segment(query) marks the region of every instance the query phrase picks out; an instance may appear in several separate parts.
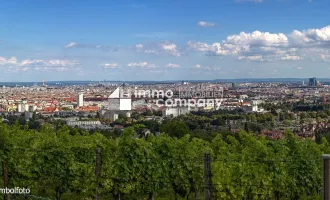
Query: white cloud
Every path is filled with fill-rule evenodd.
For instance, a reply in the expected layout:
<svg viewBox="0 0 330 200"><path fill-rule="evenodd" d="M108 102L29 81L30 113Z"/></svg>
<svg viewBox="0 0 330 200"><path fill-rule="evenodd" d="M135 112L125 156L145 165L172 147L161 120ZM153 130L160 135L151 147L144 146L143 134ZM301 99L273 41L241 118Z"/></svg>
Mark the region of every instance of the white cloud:
<svg viewBox="0 0 330 200"><path fill-rule="evenodd" d="M0 63L1 61L2 65L8 64L7 65L27 66L35 66L39 65L50 66L72 66L79 65L80 63L76 61L68 60L37 60L39 59L33 60L28 60L30 59L23 60L19 62L16 57L11 57L10 59L0 58Z"/></svg>
<svg viewBox="0 0 330 200"><path fill-rule="evenodd" d="M330 43L330 26L328 26L318 29L309 29L301 31L295 30L290 35L293 41L298 44L305 45L320 45L318 46L329 45Z"/></svg>
<svg viewBox="0 0 330 200"><path fill-rule="evenodd" d="M17 64L17 58L15 57L11 57L11 58L7 60L7 64Z"/></svg>
<svg viewBox="0 0 330 200"><path fill-rule="evenodd" d="M221 70L221 68L215 67L204 67L203 70L210 71L217 71Z"/></svg>
<svg viewBox="0 0 330 200"><path fill-rule="evenodd" d="M143 44L139 44L135 45L135 48L137 52L149 53L154 54L167 54L178 57L182 55L182 54L179 50L177 45L172 42L166 41L163 42L159 42Z"/></svg>
<svg viewBox="0 0 330 200"><path fill-rule="evenodd" d="M107 63L102 66L106 69L114 69L118 67L120 65L117 63Z"/></svg>
<svg viewBox="0 0 330 200"><path fill-rule="evenodd" d="M135 47L135 48L137 52L141 52L151 54L157 54L159 53L158 49L157 51L154 45L149 45L137 44Z"/></svg>
<svg viewBox="0 0 330 200"><path fill-rule="evenodd" d="M66 67L49 67L45 66L47 67L43 66L42 67L40 66L32 68L36 71L43 71L45 72L50 71L54 71L61 72L70 70L70 68Z"/></svg>
<svg viewBox="0 0 330 200"><path fill-rule="evenodd" d="M0 57L0 65L3 65L7 63L7 62L6 58L2 57Z"/></svg>
<svg viewBox="0 0 330 200"><path fill-rule="evenodd" d="M295 61L303 59L302 58L298 56L294 55L286 55L283 57L281 57L281 60L294 60Z"/></svg>
<svg viewBox="0 0 330 200"><path fill-rule="evenodd" d="M128 63L128 67L137 68L156 68L158 67L154 64L151 64L147 62L130 62L132 63Z"/></svg>
<svg viewBox="0 0 330 200"><path fill-rule="evenodd" d="M66 60L51 60L47 61L43 61L43 64L47 66L62 67L72 66L79 65L80 63L76 61Z"/></svg>
<svg viewBox="0 0 330 200"><path fill-rule="evenodd" d="M142 48L145 47L141 44L138 44L137 43L136 48Z"/></svg>
<svg viewBox="0 0 330 200"><path fill-rule="evenodd" d="M171 42L166 42L162 44L160 44L161 49L170 54L174 56L181 56L181 54L177 47L177 45Z"/></svg>
<svg viewBox="0 0 330 200"><path fill-rule="evenodd" d="M165 66L168 68L180 68L180 65L171 63L170 63Z"/></svg>
<svg viewBox="0 0 330 200"><path fill-rule="evenodd" d="M42 64L45 62L42 60L24 60L19 64L22 66L26 66L35 65Z"/></svg>
<svg viewBox="0 0 330 200"><path fill-rule="evenodd" d="M260 55L264 55L269 60L275 60L278 55L292 54L296 50L293 48L288 48L288 42L286 37L280 34L260 33L262 32L245 33L243 32L238 35L234 35L228 36L226 40L222 41L222 43L216 43L210 44L199 42L195 42L189 41L187 44L188 47L193 50L207 53L207 55L222 55L220 56L228 55L240 57L242 61L245 56L247 60L260 60Z"/></svg>
<svg viewBox="0 0 330 200"><path fill-rule="evenodd" d="M64 47L66 48L71 48L76 46L78 44L75 42L71 42Z"/></svg>
<svg viewBox="0 0 330 200"><path fill-rule="evenodd" d="M147 62L143 62L135 63L132 62L127 65L130 67L145 67L149 64Z"/></svg>
<svg viewBox="0 0 330 200"><path fill-rule="evenodd" d="M213 46L206 43L198 42L194 42L190 41L187 43L188 47L192 48L193 50L200 51L204 52L213 50L212 47Z"/></svg>
<svg viewBox="0 0 330 200"><path fill-rule="evenodd" d="M152 49L148 49L144 51L144 53L155 54L160 54L156 51L158 50Z"/></svg>
<svg viewBox="0 0 330 200"><path fill-rule="evenodd" d="M189 48L190 48L196 51L206 52L213 55L228 55L230 54L230 50L229 49L225 49L220 43L214 43L210 45L206 43L199 42L195 42L189 41L187 44Z"/></svg>
<svg viewBox="0 0 330 200"><path fill-rule="evenodd" d="M71 69L74 69L75 66L80 65L80 63L76 61L68 60L41 60L37 59L33 60L28 59L20 61L18 61L16 57L12 57L8 59L1 57L0 58L0 64L8 67L3 69L7 72L11 72L28 71L28 70L33 69L37 71L63 71Z"/></svg>
<svg viewBox="0 0 330 200"><path fill-rule="evenodd" d="M282 33L274 33L255 31L250 33L242 32L238 34L229 35L226 39L221 42L216 42L212 44L209 44L201 42L194 42L190 41L186 44L190 49L201 52L205 52L209 55L224 55L237 56L238 60L259 61L266 61L289 60L300 60L301 58L299 50L300 50L297 46L293 45L290 40L291 38Z"/></svg>
<svg viewBox="0 0 330 200"><path fill-rule="evenodd" d="M297 70L299 70L303 69L303 67L299 67L298 65Z"/></svg>
<svg viewBox="0 0 330 200"><path fill-rule="evenodd" d="M255 55L251 56L239 56L238 59L240 60L253 61L257 61L261 62L264 61L263 57L260 55Z"/></svg>
<svg viewBox="0 0 330 200"><path fill-rule="evenodd" d="M69 48L79 48L96 49L100 49L104 51L118 51L118 48L117 47L113 47L105 45L101 45L87 44L82 44L74 42L70 42L69 44L65 45L65 48L71 49Z"/></svg>
<svg viewBox="0 0 330 200"><path fill-rule="evenodd" d="M323 61L330 62L330 55L326 54L321 54L320 56Z"/></svg>
<svg viewBox="0 0 330 200"><path fill-rule="evenodd" d="M194 67L198 69L202 68L201 67L201 65L200 64L196 64Z"/></svg>
<svg viewBox="0 0 330 200"><path fill-rule="evenodd" d="M192 68L195 69L206 71L218 71L221 69L217 67L203 66L199 65L201 64L197 64Z"/></svg>
<svg viewBox="0 0 330 200"><path fill-rule="evenodd" d="M222 48L222 52L223 51L227 53L222 55L230 55L228 54L234 55L238 55L240 53L249 52L250 50L250 46L248 45L235 45L227 43L224 43Z"/></svg>
<svg viewBox="0 0 330 200"><path fill-rule="evenodd" d="M198 24L198 26L205 27L210 27L215 26L215 23L203 21L199 21Z"/></svg>
<svg viewBox="0 0 330 200"><path fill-rule="evenodd" d="M234 45L238 45L245 46L243 45L254 46L264 46L262 47L277 46L286 45L288 44L288 40L287 36L282 33L277 33L279 34L274 33L255 31L251 33L249 33L241 32L240 34L236 35L232 35L228 36L225 42L225 43Z"/></svg>

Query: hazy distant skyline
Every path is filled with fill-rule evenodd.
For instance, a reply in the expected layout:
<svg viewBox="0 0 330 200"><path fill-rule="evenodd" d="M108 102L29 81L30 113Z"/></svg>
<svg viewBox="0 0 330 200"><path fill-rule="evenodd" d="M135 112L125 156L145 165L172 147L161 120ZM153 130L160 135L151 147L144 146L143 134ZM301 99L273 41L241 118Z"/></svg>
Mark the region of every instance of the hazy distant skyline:
<svg viewBox="0 0 330 200"><path fill-rule="evenodd" d="M145 0L83 1L74 0L64 1L31 0L27 2L15 0L1 2L0 23L0 81L82 80L200 80L242 78L304 78L309 77L330 78L330 64L330 0L209 0L157 0L149 1Z"/></svg>

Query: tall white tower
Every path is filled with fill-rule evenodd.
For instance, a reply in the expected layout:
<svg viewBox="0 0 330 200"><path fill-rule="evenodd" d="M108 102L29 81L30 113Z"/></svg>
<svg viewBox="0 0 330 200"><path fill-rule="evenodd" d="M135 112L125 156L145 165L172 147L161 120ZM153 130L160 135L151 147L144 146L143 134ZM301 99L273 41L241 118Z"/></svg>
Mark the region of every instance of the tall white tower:
<svg viewBox="0 0 330 200"><path fill-rule="evenodd" d="M17 111L19 112L23 112L22 108L22 104L18 104L17 107Z"/></svg>
<svg viewBox="0 0 330 200"><path fill-rule="evenodd" d="M83 100L84 96L81 92L80 94L77 95L77 106L80 107L84 106L84 98Z"/></svg>

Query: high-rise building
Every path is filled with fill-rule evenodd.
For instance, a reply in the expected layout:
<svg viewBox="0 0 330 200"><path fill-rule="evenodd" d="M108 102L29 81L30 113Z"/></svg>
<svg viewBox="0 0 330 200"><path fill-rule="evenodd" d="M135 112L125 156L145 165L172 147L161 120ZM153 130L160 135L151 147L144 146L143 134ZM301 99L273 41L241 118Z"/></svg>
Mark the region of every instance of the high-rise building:
<svg viewBox="0 0 330 200"><path fill-rule="evenodd" d="M17 106L17 110L19 113L23 112L22 104L18 104Z"/></svg>
<svg viewBox="0 0 330 200"><path fill-rule="evenodd" d="M76 99L77 103L77 107L81 107L84 106L84 99L83 101L84 95L81 93L77 95L77 101Z"/></svg>
<svg viewBox="0 0 330 200"><path fill-rule="evenodd" d="M313 87L318 86L318 84L316 78L317 77L312 77L314 78L310 78L309 81L309 86L315 86Z"/></svg>

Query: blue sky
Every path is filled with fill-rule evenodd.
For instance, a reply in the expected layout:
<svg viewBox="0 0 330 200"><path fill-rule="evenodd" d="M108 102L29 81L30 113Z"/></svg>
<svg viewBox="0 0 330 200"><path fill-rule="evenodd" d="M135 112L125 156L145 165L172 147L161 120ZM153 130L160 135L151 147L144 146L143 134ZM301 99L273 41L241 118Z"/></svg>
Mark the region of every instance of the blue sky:
<svg viewBox="0 0 330 200"><path fill-rule="evenodd" d="M27 1L12 0L0 2L0 81L77 80L166 80L189 79L246 78L299 77L329 77L330 67L330 1L326 0L178 0L101 0L97 1L65 0L31 0Z"/></svg>

